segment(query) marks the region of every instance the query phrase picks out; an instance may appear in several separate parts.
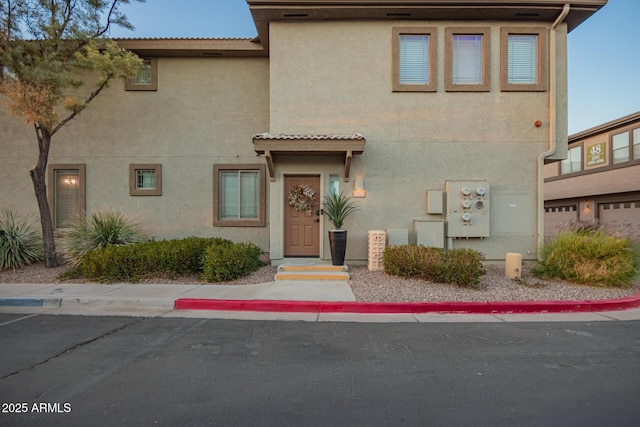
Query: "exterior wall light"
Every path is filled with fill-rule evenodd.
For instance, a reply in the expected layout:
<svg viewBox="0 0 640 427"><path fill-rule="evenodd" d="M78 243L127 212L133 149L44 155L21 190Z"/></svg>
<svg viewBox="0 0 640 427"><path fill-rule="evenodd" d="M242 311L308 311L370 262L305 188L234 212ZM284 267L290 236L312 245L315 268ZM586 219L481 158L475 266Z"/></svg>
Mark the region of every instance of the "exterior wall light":
<svg viewBox="0 0 640 427"><path fill-rule="evenodd" d="M352 193L352 196L357 198L360 197L366 197L366 191L364 188L364 180L362 176L358 176L357 178L356 176L355 182L354 189Z"/></svg>

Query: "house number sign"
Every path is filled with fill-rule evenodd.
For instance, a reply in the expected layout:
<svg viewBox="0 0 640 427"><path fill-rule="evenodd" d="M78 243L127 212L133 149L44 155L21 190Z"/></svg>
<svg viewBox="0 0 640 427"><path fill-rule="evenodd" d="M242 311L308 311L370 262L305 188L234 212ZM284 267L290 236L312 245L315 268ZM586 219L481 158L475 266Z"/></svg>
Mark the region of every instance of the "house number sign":
<svg viewBox="0 0 640 427"><path fill-rule="evenodd" d="M605 143L603 142L587 147L587 166L593 166L599 164L605 163L606 159Z"/></svg>

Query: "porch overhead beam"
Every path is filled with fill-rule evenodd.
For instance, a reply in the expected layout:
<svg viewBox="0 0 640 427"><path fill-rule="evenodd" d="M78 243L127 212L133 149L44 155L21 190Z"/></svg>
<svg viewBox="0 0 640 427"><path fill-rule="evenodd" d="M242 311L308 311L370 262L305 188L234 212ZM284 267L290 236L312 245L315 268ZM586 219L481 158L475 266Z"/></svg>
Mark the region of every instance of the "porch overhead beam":
<svg viewBox="0 0 640 427"><path fill-rule="evenodd" d="M275 181L275 169L276 159L280 156L344 156L344 181L349 182L351 162L354 155L363 153L366 141L364 136L358 133L349 135L295 135L273 134L264 133L253 135L254 151L259 155L264 155L271 181Z"/></svg>
<svg viewBox="0 0 640 427"><path fill-rule="evenodd" d="M349 150L345 153L345 166L344 177L344 181L347 182L349 181L350 168L352 156L352 152L353 151Z"/></svg>
<svg viewBox="0 0 640 427"><path fill-rule="evenodd" d="M273 159L269 150L266 150L264 154L267 163L267 167L271 181L275 181L275 169Z"/></svg>

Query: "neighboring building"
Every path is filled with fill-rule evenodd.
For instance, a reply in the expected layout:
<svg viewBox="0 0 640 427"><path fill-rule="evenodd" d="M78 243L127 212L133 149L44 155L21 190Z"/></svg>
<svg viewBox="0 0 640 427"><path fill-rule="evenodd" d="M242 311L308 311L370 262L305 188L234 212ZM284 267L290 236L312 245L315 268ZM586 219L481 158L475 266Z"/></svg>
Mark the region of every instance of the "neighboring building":
<svg viewBox="0 0 640 427"><path fill-rule="evenodd" d="M305 182L321 195L332 189L356 196L361 208L344 223L349 232L347 261L366 261L368 230L391 230L392 242L410 241L449 248L468 247L484 252L488 259L504 259L506 252L520 252L526 260L536 258L543 227L543 165L567 157L567 33L606 4L606 0L456 1L248 0L258 33L257 39L120 39L118 43L147 59L147 70L127 84L116 82L54 137L50 155L48 187L56 228L61 228L79 212L114 208L138 220L155 239L189 236L218 236L238 241L253 241L269 252L273 263L295 256L330 258L327 231L332 226L317 210L298 212L288 205L288 194L293 185ZM32 128L2 110L0 114L0 205L22 212L37 212L28 170L38 156Z"/></svg>
<svg viewBox="0 0 640 427"><path fill-rule="evenodd" d="M597 220L601 223L623 223L630 224L640 230L640 111L575 134L570 136L568 142L568 158L561 162L545 166L545 236L552 236L559 225L572 221L590 221Z"/></svg>

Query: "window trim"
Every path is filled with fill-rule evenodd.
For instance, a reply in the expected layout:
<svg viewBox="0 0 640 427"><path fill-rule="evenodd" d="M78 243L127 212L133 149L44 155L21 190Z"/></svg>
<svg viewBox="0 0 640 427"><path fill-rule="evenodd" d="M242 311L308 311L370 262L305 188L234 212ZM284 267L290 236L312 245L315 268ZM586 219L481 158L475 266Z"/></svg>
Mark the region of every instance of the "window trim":
<svg viewBox="0 0 640 427"><path fill-rule="evenodd" d="M47 177L49 185L47 187L47 195L52 225L53 229L66 229L63 227L56 227L55 200L55 192L56 188L55 177L55 172L58 170L78 170L79 180L80 178L79 189L79 197L78 202L79 206L78 219L82 221L85 219L86 211L86 164L51 164L48 166Z"/></svg>
<svg viewBox="0 0 640 427"><path fill-rule="evenodd" d="M129 196L162 196L162 164L129 164ZM137 170L152 170L155 172L156 182L156 187L153 189L138 189L136 183L137 183L136 174Z"/></svg>
<svg viewBox="0 0 640 427"><path fill-rule="evenodd" d="M263 164L213 164L213 225L219 227L264 227L266 224L266 166ZM258 219L220 219L220 172L225 171L244 171L242 170L253 171L258 171L259 175L258 190L259 188L258 203Z"/></svg>
<svg viewBox="0 0 640 427"><path fill-rule="evenodd" d="M501 91L507 92L510 91L518 91L522 92L529 91L536 91L540 92L548 90L549 75L548 52L547 29L542 27L503 27L501 30L501 71L500 75ZM534 84L510 84L508 81L508 35L538 35L538 82Z"/></svg>
<svg viewBox="0 0 640 427"><path fill-rule="evenodd" d="M489 92L491 89L491 75L490 71L491 55L491 28L487 27L447 27L445 30L445 90L448 92ZM453 84L453 35L482 35L482 84Z"/></svg>
<svg viewBox="0 0 640 427"><path fill-rule="evenodd" d="M568 175L582 172L585 170L584 163L584 155L585 157L584 148L584 144L582 141L581 143L568 147L567 152L567 159L561 160L563 161L558 162L558 166L559 170L558 176L564 176ZM570 154L571 150L579 149L580 149L580 165L578 170L572 170L563 173L562 166L563 162L569 160L569 165L571 165L570 158Z"/></svg>
<svg viewBox="0 0 640 427"><path fill-rule="evenodd" d="M611 133L610 138L609 148L610 160L610 164L614 165L627 163L634 160L633 155L633 128L629 128L615 133ZM627 133L627 141L626 145L627 151L627 159L619 161L615 162L615 157L614 138L617 136Z"/></svg>
<svg viewBox="0 0 640 427"><path fill-rule="evenodd" d="M151 84L137 84L133 83L133 78L129 78L125 80L125 90L130 91L158 91L158 58L141 58L146 62L147 60L150 64L151 72Z"/></svg>
<svg viewBox="0 0 640 427"><path fill-rule="evenodd" d="M437 91L437 76L438 72L437 61L438 56L436 52L437 46L437 33L438 31L436 27L392 27L392 91L397 92L433 92ZM400 83L400 35L429 35L429 84L404 84Z"/></svg>

